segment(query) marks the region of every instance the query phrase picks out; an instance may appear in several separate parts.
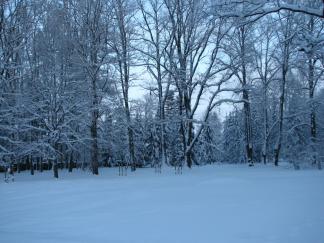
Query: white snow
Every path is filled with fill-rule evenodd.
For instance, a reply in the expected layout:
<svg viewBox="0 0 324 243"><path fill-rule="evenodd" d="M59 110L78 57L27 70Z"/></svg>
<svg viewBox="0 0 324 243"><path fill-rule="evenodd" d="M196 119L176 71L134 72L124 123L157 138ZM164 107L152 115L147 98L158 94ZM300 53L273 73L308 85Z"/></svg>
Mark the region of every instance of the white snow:
<svg viewBox="0 0 324 243"><path fill-rule="evenodd" d="M66 242L147 243L271 243L324 243L324 171L306 170L295 171L289 167L257 166L251 168L244 165L214 165L184 170L182 175L175 175L172 169L165 170L160 174L155 174L153 169L141 169L120 178L116 169L100 169L100 176L93 176L86 172L75 171L71 174L65 171L60 171L60 177L57 181L52 176L52 172L37 173L32 177L27 172L16 175L14 183L6 184L0 181L0 242L7 243L16 242L23 243Z"/></svg>

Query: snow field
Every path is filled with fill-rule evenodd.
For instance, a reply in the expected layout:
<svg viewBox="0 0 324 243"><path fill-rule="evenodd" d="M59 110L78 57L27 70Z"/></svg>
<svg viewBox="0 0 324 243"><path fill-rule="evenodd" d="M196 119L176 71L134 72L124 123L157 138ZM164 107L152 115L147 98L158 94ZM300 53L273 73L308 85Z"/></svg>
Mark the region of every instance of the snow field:
<svg viewBox="0 0 324 243"><path fill-rule="evenodd" d="M245 165L214 165L184 170L182 175L175 175L172 168L163 169L162 174L155 174L153 169L139 169L134 173L129 172L128 176L120 177L116 168L100 169L100 176L93 176L86 172L77 170L70 174L66 171L60 171L60 178L56 181L52 176L52 172L37 173L33 177L27 172L15 175L16 182L7 184L0 182L0 242L9 243L77 242L140 243L259 243L324 243L324 171L310 170L295 171L287 166L276 168L270 166L257 166L250 168Z"/></svg>

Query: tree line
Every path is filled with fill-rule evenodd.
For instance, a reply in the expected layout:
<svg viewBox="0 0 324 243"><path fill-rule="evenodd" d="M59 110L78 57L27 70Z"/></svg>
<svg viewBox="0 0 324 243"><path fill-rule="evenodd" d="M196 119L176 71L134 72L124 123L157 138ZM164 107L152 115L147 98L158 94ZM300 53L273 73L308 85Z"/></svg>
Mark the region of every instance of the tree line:
<svg viewBox="0 0 324 243"><path fill-rule="evenodd" d="M296 168L305 164L320 168L324 157L324 102L323 76L324 68L324 36L323 1L284 1L159 0L2 0L0 9L0 167L12 166L16 171L53 169L54 176L58 177L58 168L90 168L93 174L99 174L99 166L130 166L133 172L138 167L151 166L160 172L162 166L188 167L217 162L240 163L273 163L277 166L280 161L292 162ZM137 90L136 85L146 90L143 97L134 98L131 93Z"/></svg>

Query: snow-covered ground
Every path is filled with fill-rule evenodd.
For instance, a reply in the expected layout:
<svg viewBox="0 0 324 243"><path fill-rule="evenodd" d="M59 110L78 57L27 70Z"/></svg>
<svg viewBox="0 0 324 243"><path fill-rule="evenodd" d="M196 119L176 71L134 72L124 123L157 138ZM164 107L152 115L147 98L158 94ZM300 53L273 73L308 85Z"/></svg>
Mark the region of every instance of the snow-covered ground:
<svg viewBox="0 0 324 243"><path fill-rule="evenodd" d="M172 169L165 170L160 174L155 174L153 169L141 169L120 178L116 169L100 169L101 176L92 176L88 172L74 171L71 175L67 172L60 172L60 179L56 180L52 177L52 172L36 173L34 177L26 173L16 174L16 182L7 184L0 180L0 242L6 243L17 242L22 243L71 242L140 243L245 243L324 243L324 171L308 170L295 171L284 166L277 168L270 166L257 166L250 168L244 165L215 165L184 170L182 175L175 175Z"/></svg>

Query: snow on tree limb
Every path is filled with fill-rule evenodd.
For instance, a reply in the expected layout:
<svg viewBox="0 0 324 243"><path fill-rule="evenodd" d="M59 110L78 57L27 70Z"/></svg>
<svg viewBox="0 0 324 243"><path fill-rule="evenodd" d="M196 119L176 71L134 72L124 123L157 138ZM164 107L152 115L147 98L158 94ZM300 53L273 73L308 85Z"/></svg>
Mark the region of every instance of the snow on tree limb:
<svg viewBox="0 0 324 243"><path fill-rule="evenodd" d="M239 1L224 1L215 5L216 10L218 15L222 17L228 17L247 18L251 17L250 21L254 21L266 15L284 10L305 14L321 18L324 18L324 2L317 8L308 6L302 3L288 3L280 1L258 0L252 1L243 0ZM232 7L239 6L242 8L233 12Z"/></svg>

